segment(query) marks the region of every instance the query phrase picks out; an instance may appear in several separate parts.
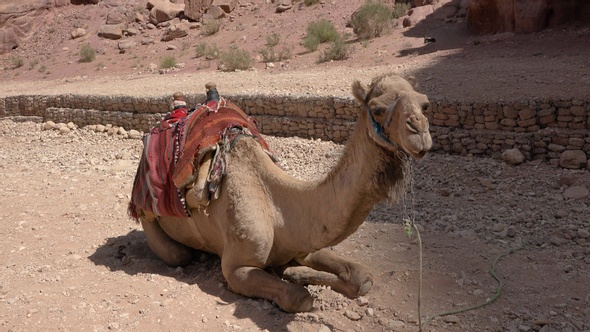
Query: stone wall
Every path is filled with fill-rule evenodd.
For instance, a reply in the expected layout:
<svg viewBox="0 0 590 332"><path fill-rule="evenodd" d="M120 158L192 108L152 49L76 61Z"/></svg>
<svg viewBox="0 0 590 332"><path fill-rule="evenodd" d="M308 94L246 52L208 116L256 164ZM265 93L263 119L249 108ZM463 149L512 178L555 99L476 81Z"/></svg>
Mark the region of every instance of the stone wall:
<svg viewBox="0 0 590 332"><path fill-rule="evenodd" d="M435 151L456 154L470 154L500 158L504 150L517 148L530 160L537 159L557 163L564 150L579 150L590 156L590 101L570 99L559 100L539 99L523 101L500 101L489 103L442 100L431 100L432 105L426 114L430 121ZM355 100L351 98L298 96L238 95L225 95L227 99L235 103L258 122L262 133L277 136L295 136L344 142L350 134L359 109ZM110 124L136 130L145 131L169 109L169 97L98 96L69 94L55 96L25 95L0 98L0 117L11 116L38 116L56 122L73 122L80 126L92 124ZM188 95L187 100L190 106L204 101L205 95Z"/></svg>

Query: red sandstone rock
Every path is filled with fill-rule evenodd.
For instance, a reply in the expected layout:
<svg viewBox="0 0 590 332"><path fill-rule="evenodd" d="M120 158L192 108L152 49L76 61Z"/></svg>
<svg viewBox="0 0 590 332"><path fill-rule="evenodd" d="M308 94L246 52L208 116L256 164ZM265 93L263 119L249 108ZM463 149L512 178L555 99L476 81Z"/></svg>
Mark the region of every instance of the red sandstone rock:
<svg viewBox="0 0 590 332"><path fill-rule="evenodd" d="M527 33L539 31L549 27L554 27L558 25L577 20L587 21L590 17L590 2L583 0L468 0L468 25L471 30L476 33L483 34L505 32Z"/></svg>

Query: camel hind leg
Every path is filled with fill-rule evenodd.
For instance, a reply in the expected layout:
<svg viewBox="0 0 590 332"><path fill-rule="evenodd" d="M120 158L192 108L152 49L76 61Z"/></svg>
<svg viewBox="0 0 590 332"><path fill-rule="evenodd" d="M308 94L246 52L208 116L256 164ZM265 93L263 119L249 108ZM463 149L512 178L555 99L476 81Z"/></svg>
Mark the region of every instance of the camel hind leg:
<svg viewBox="0 0 590 332"><path fill-rule="evenodd" d="M158 219L150 221L141 221L142 226L147 239L148 245L154 254L164 261L167 264L175 267L188 265L192 259L193 253L192 249L174 240L167 235L158 223Z"/></svg>
<svg viewBox="0 0 590 332"><path fill-rule="evenodd" d="M334 290L351 298L356 298L364 295L369 291L373 284L373 277L371 272L363 265L342 258L329 252L328 250L324 249L309 254L301 259L296 259L296 262L302 266L286 266L280 273L282 277L296 283L305 285L309 284L329 286Z"/></svg>

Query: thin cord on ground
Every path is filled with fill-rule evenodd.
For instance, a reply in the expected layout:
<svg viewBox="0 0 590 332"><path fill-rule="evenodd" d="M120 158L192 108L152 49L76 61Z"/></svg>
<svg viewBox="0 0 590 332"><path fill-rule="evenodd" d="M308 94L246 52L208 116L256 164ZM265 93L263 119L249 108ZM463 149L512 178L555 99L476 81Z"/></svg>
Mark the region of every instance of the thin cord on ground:
<svg viewBox="0 0 590 332"><path fill-rule="evenodd" d="M502 294L503 283L497 274L496 265L500 259L523 248L524 246L509 249L497 256L494 260L491 268L489 272L491 276L495 279L498 284L495 293L492 297L481 303L475 305L454 310L447 311L428 316L422 324L421 304L423 277L423 247L420 232L415 223L415 194L413 186L413 174L411 161L408 161L407 167L404 171L405 184L406 188L402 199L404 210L405 231L407 236L411 237L412 227L416 232L419 251L419 269L418 292L418 297L417 304L419 332L435 318L443 316L466 312L483 307L497 300ZM409 188L410 194L410 213L408 213L408 209L406 197Z"/></svg>

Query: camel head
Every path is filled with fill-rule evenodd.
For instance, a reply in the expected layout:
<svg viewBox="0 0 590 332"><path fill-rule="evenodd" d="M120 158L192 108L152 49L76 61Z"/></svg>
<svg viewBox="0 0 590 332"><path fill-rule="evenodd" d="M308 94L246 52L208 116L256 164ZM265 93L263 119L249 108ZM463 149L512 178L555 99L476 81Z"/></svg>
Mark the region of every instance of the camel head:
<svg viewBox="0 0 590 332"><path fill-rule="evenodd" d="M352 89L353 95L361 104L361 112L367 113L359 119L365 119L369 135L376 144L382 148L394 152L399 151L420 160L432 146L432 140L429 130L429 123L423 112L427 110L430 104L427 96L416 91L416 80L412 77L406 79L394 74L387 74L374 78L368 87L357 81L353 82Z"/></svg>

